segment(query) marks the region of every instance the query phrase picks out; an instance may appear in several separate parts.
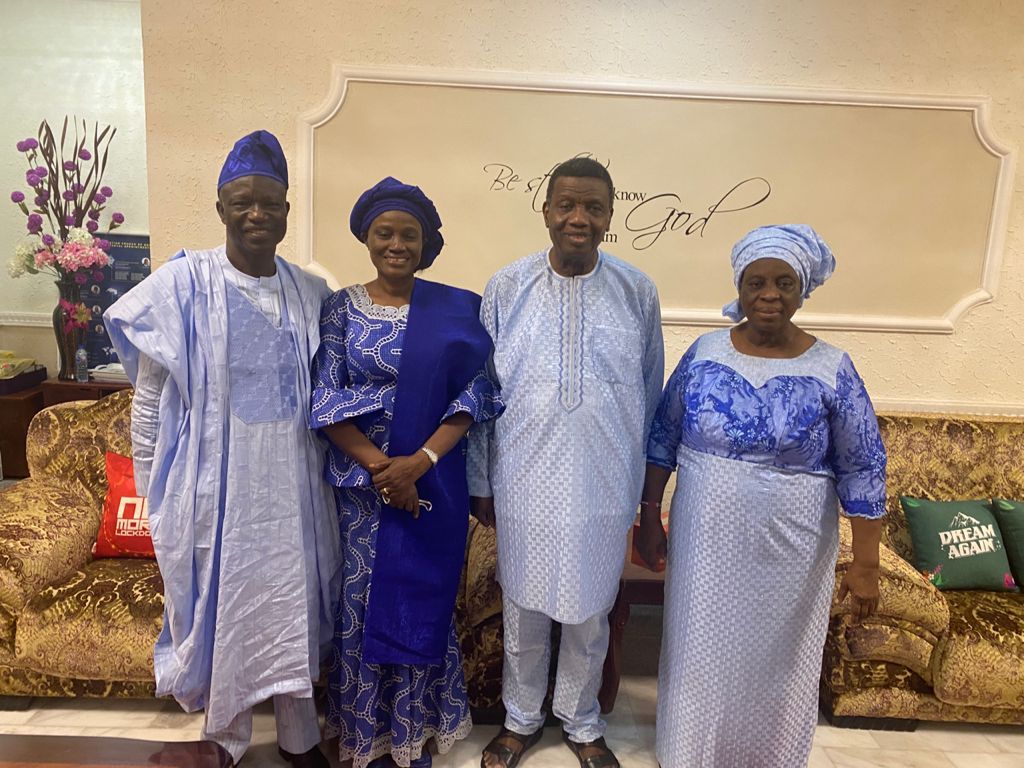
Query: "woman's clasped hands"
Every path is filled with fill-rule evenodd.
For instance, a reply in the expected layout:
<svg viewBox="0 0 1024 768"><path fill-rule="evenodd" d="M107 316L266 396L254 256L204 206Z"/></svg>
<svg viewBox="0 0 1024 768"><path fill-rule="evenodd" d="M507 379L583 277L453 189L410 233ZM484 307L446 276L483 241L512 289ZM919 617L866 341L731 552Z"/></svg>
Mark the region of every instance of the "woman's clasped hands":
<svg viewBox="0 0 1024 768"><path fill-rule="evenodd" d="M412 513L413 518L419 518L420 502L415 482L432 466L426 454L420 452L411 456L390 457L368 465L374 486L380 493L385 504Z"/></svg>

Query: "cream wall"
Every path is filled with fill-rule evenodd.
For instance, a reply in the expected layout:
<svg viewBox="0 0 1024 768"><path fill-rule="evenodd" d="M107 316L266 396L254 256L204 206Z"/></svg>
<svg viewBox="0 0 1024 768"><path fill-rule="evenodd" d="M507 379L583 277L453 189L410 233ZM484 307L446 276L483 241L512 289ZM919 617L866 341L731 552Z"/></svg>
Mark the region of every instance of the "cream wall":
<svg viewBox="0 0 1024 768"><path fill-rule="evenodd" d="M216 177L225 152L235 138L259 126L277 133L291 158L295 158L299 115L321 105L328 92L332 62L387 69L415 67L702 85L779 86L938 95L982 95L992 99L992 129L1003 143L1018 149L1024 142L1024 3L977 0L866 1L736 0L729 2L624 2L620 0L498 2L322 1L181 3L170 0L144 0L142 8L153 256L159 262L183 245L201 246L220 242L224 232L213 211ZM1018 166L997 300L968 312L951 335L837 332L822 335L851 352L880 407L1024 412L1024 262L1023 163ZM666 328L667 358L674 363L699 330L675 326ZM366 258L345 230L346 210L338 215L339 247L351 248L352 259ZM398 103L390 106L394 118L415 131L417 117ZM920 281L929 280L928 253L907 253L920 264ZM688 148L673 147L683 174ZM295 257L295 236L284 242L283 255ZM292 206L307 206L300 189L292 190ZM851 212L871 227L872 210ZM542 246L547 236L538 215L537 243Z"/></svg>
<svg viewBox="0 0 1024 768"><path fill-rule="evenodd" d="M37 358L55 376L57 368L57 351L50 317L58 299L53 280L44 275L25 275L16 280L9 277L5 267L17 242L26 234L25 217L8 196L15 188L24 192L25 159L14 147L19 140L36 135L40 121L46 119L58 134L65 115L78 115L89 123L111 124L118 130L110 146L104 182L116 192L106 212L121 211L127 217L122 232L145 233L149 230L142 64L142 45L139 0L0 0L0 171L0 349L13 349L18 355Z"/></svg>

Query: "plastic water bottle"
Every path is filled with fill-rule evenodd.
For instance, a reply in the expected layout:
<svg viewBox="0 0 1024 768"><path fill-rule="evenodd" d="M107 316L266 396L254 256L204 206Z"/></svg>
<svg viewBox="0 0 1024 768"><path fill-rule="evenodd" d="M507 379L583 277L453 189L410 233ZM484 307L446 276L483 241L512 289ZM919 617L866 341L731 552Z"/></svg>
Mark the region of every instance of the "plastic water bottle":
<svg viewBox="0 0 1024 768"><path fill-rule="evenodd" d="M75 381L83 383L87 383L89 380L88 355L84 347L80 346L75 355Z"/></svg>

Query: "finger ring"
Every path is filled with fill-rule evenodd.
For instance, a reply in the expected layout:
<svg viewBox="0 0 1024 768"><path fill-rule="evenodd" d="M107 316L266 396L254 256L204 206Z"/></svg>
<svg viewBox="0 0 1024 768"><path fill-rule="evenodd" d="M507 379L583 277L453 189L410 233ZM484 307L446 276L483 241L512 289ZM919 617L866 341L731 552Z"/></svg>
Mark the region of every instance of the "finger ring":
<svg viewBox="0 0 1024 768"><path fill-rule="evenodd" d="M386 504L390 504L389 489L384 487L381 491L381 495L382 499Z"/></svg>

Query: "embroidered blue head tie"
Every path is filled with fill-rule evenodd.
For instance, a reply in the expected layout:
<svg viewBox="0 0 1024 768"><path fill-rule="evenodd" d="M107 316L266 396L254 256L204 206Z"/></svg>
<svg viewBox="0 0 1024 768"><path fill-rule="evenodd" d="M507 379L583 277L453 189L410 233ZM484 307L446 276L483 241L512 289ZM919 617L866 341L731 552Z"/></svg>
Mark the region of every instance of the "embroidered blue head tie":
<svg viewBox="0 0 1024 768"><path fill-rule="evenodd" d="M378 216L388 211L403 211L415 217L422 227L423 246L419 268L426 269L431 265L444 246L444 240L439 230L442 224L434 203L416 186L405 184L392 177L386 177L361 195L352 210L350 217L350 230L360 242L365 242L371 224Z"/></svg>

